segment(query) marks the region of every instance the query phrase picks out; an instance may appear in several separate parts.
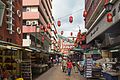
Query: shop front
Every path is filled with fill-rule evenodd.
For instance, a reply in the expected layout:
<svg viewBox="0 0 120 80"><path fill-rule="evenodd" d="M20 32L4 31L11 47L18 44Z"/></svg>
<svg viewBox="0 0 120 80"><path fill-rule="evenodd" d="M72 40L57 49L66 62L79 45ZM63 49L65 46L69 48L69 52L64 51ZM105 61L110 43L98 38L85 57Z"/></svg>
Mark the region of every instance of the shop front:
<svg viewBox="0 0 120 80"><path fill-rule="evenodd" d="M12 79L12 80L16 78L17 76L21 76L21 72L20 74L21 70L20 72L21 69L20 64L22 60L20 55L22 54L21 48L22 50L22 48L17 45L2 41L0 41L0 45L1 43L0 48L0 72L1 74L0 75L4 75L2 76L0 76L1 80L3 77L4 79L6 75L6 78Z"/></svg>

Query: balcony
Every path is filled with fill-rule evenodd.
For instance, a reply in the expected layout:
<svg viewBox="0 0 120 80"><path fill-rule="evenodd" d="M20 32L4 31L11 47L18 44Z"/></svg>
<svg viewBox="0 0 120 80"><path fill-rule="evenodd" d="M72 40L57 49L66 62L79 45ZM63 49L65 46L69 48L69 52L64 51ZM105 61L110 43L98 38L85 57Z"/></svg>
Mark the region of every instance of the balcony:
<svg viewBox="0 0 120 80"><path fill-rule="evenodd" d="M23 30L23 33L29 33L40 32L40 29L37 29L36 31L36 26L23 26L22 30L23 28L22 32Z"/></svg>
<svg viewBox="0 0 120 80"><path fill-rule="evenodd" d="M104 8L104 0L100 0L102 1L99 0L97 1L94 2L94 3L90 8L88 12L88 14L86 18L86 28L89 29L92 24L100 14L103 10Z"/></svg>
<svg viewBox="0 0 120 80"><path fill-rule="evenodd" d="M50 6L47 5L47 1L43 0L43 5L44 3L46 10L47 15L48 14L47 18L49 18L51 16L50 13L50 9L48 7ZM48 19L48 21L49 21L49 20Z"/></svg>
<svg viewBox="0 0 120 80"><path fill-rule="evenodd" d="M23 12L23 19L39 19L39 17L40 13L38 12Z"/></svg>
<svg viewBox="0 0 120 80"><path fill-rule="evenodd" d="M49 22L48 17L45 11L45 8L44 8L42 3L41 2L39 6L40 8L40 14L41 12L44 17L44 20L46 20L46 23Z"/></svg>
<svg viewBox="0 0 120 80"><path fill-rule="evenodd" d="M43 17L41 13L39 14L39 18L43 25L46 25L45 19Z"/></svg>
<svg viewBox="0 0 120 80"><path fill-rule="evenodd" d="M41 0L23 0L23 6L34 6L38 5L38 7Z"/></svg>
<svg viewBox="0 0 120 80"><path fill-rule="evenodd" d="M87 0L85 4L85 9L88 10L89 9L92 2L92 0Z"/></svg>

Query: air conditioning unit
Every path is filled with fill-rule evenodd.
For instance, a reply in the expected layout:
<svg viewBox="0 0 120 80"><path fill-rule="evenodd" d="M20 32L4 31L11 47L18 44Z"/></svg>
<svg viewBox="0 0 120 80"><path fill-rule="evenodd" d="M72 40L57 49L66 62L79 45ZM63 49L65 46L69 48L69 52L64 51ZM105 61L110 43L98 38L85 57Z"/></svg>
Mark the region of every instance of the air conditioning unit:
<svg viewBox="0 0 120 80"><path fill-rule="evenodd" d="M26 21L26 25L29 26L31 25L31 21Z"/></svg>
<svg viewBox="0 0 120 80"><path fill-rule="evenodd" d="M35 26L39 25L38 24L38 21L32 21L32 25Z"/></svg>
<svg viewBox="0 0 120 80"><path fill-rule="evenodd" d="M26 12L30 12L30 7L27 7L26 10Z"/></svg>

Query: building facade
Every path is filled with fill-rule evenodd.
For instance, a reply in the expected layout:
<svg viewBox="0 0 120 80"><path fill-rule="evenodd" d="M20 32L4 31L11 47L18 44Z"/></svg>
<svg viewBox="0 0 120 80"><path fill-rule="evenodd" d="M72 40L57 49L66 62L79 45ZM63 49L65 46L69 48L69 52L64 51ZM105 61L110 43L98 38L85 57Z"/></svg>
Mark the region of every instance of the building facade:
<svg viewBox="0 0 120 80"><path fill-rule="evenodd" d="M58 46L57 42L58 44L58 39L57 30L54 24L52 27L52 31L51 34L52 32L51 43L51 47L50 52L58 52Z"/></svg>
<svg viewBox="0 0 120 80"><path fill-rule="evenodd" d="M11 79L12 79L11 76L13 77L13 75L16 76L18 75L21 76L21 67L20 63L22 62L22 52L23 54L22 49L23 51L22 46L22 0L0 0L0 9L1 7L0 12L0 61L1 75L4 75L4 71L7 71L9 75L8 77Z"/></svg>
<svg viewBox="0 0 120 80"><path fill-rule="evenodd" d="M60 35L59 34L58 45L58 49L61 54L66 55L70 55L70 50L74 48L74 43L73 38L76 38L74 37L70 38L72 37L69 37L67 38ZM72 39L72 40L71 41L71 39Z"/></svg>
<svg viewBox="0 0 120 80"><path fill-rule="evenodd" d="M22 0L17 1L9 0L10 1L6 0L2 0L5 6L4 14L1 26L0 27L0 40L3 41L15 44L21 46L22 44L22 33L21 35L22 31L22 13L21 15L22 9Z"/></svg>
<svg viewBox="0 0 120 80"><path fill-rule="evenodd" d="M49 51L50 46L51 42L50 43L51 39L51 26L53 21L52 17L52 13L51 11L52 7L51 2L53 1L49 0L33 0L35 1L31 0L23 0L23 46L27 46L34 47L34 48L37 47L38 49L41 48L45 50ZM49 28L46 26L50 25L50 28Z"/></svg>
<svg viewBox="0 0 120 80"><path fill-rule="evenodd" d="M91 52L89 53L93 53L93 49L94 51L95 49L100 51L100 54L102 58L101 60L105 60L107 58L108 60L101 62L101 66L103 64L107 65L112 65L112 68L111 66L110 70L114 70L118 71L119 70L120 72L120 69L116 70L116 67L118 67L118 65L116 65L116 63L119 63L120 61L120 57L119 59L120 53L120 26L119 28L120 24L120 0L86 0L85 5L85 9L87 12L87 14L85 18L85 26L88 30L87 37L86 35L86 40L87 44L88 44L92 47L90 48ZM107 1L112 4L112 8L111 11L108 12L105 7L106 2L104 1ZM108 76L112 76L111 73L119 74L119 72L112 72L108 73L109 71L109 70L107 71L103 70L104 73L110 75ZM108 77L104 75L103 77L109 80L113 78L114 77L108 78ZM110 16L111 20L110 22L108 19L108 14L110 14L113 16ZM105 63L103 62L115 62L115 64L114 64L109 63L111 64ZM119 79L119 75L115 75L117 76L116 79ZM107 70L109 66L106 68ZM103 69L105 68L103 67L102 67ZM95 54L97 53L96 51ZM109 60L112 59L114 60ZM115 65L117 66L113 66Z"/></svg>
<svg viewBox="0 0 120 80"><path fill-rule="evenodd" d="M120 22L119 21L120 17L119 16L119 1L115 0L110 0L110 1L113 5L113 7L111 11L110 12L112 15L112 22L108 22L107 19L107 15L108 11L107 13L104 7L105 1L106 0L97 0L100 2L95 3L95 1L91 2L91 5L97 5L97 7L93 7L93 10L96 10L91 12L93 13L90 13L91 9L92 9L91 7L87 7L89 2L90 1L86 1L86 9L88 14L87 15L85 21L85 25L86 23L85 27L88 29L87 38L87 43L94 43L97 45L95 46L100 46L101 44L101 47L105 48L106 46L106 49L109 45L113 45L114 44L114 40L113 38L117 37L115 38L119 37L119 28L118 26ZM103 6L100 6L101 5Z"/></svg>

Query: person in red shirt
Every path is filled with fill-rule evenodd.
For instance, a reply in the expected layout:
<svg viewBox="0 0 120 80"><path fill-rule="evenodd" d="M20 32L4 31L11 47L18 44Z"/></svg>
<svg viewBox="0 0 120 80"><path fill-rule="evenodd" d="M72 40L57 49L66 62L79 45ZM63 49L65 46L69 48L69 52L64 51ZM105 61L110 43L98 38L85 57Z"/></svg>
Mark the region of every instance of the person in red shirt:
<svg viewBox="0 0 120 80"><path fill-rule="evenodd" d="M71 74L72 64L71 60L68 60L67 64L68 72L68 76L72 75Z"/></svg>

